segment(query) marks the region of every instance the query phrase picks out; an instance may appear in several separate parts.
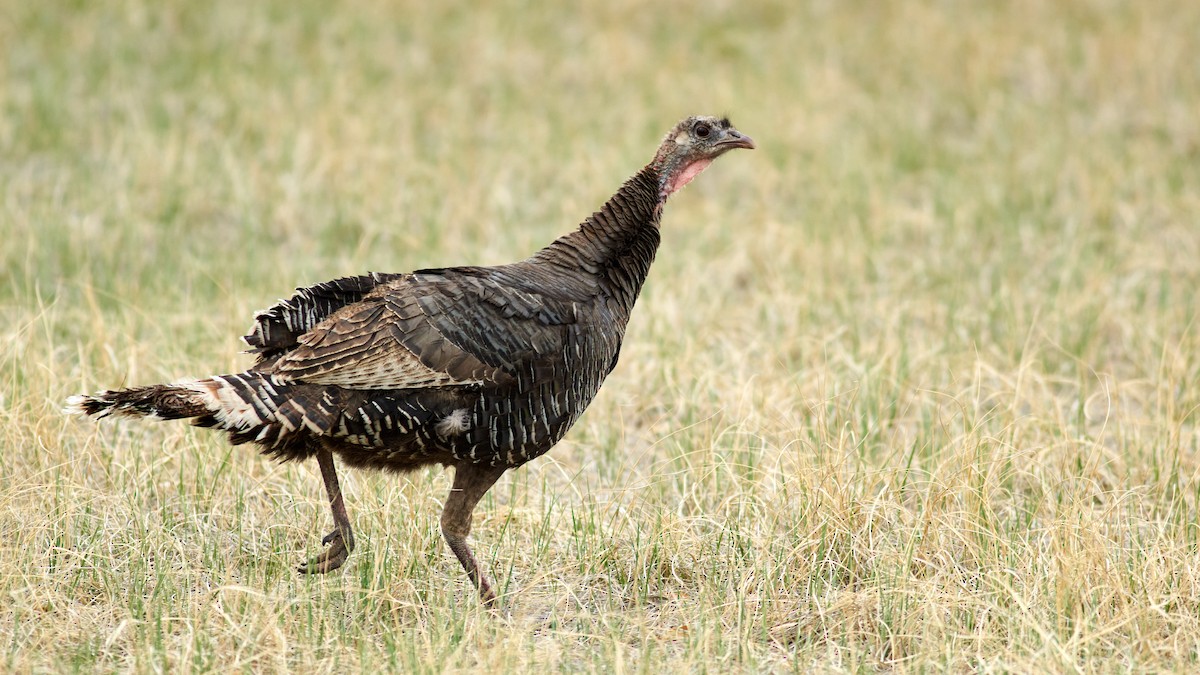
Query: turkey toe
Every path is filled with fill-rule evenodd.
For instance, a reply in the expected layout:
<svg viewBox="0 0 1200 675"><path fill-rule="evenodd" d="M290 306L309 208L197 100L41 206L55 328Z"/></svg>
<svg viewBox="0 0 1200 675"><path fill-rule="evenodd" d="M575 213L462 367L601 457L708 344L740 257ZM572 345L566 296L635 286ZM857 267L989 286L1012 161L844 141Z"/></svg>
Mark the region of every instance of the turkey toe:
<svg viewBox="0 0 1200 675"><path fill-rule="evenodd" d="M348 546L340 530L334 530L322 539L322 545L329 545L329 548L301 565L297 570L303 574L324 574L340 568L344 564L353 548L353 538L351 534Z"/></svg>

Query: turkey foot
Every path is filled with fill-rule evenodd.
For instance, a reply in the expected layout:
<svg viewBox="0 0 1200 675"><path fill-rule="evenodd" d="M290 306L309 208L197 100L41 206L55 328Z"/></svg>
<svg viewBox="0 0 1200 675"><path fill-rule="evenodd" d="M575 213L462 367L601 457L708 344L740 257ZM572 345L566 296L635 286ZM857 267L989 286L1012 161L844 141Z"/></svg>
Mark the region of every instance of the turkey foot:
<svg viewBox="0 0 1200 675"><path fill-rule="evenodd" d="M353 534L347 529L347 536L344 537L341 529L335 529L322 539L322 545L329 545L328 549L304 563L298 568L299 572L305 574L323 574L337 569L342 566L347 559L354 546Z"/></svg>
<svg viewBox="0 0 1200 675"><path fill-rule="evenodd" d="M337 477L331 450L323 444L316 454L330 502L335 528L322 539L322 544L330 546L327 550L298 567L299 572L305 574L323 574L337 569L343 565L354 548L354 538Z"/></svg>

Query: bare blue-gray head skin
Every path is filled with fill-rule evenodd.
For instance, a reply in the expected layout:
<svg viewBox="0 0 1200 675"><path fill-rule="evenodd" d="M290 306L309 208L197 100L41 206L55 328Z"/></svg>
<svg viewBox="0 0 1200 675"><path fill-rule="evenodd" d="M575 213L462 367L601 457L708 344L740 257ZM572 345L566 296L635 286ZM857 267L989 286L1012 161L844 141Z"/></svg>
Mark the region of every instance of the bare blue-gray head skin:
<svg viewBox="0 0 1200 675"><path fill-rule="evenodd" d="M660 175L660 195L665 198L682 188L706 168L717 157L734 148L752 149L756 147L753 139L734 128L727 117L693 116L682 120L663 140L652 164Z"/></svg>

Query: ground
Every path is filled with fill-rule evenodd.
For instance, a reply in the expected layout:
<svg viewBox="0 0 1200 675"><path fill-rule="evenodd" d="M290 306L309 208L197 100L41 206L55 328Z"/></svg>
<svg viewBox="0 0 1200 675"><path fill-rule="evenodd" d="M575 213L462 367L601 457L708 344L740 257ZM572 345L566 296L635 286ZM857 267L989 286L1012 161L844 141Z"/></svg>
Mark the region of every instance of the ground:
<svg viewBox="0 0 1200 675"><path fill-rule="evenodd" d="M601 2L555 9L520 3L119 2L0 2L0 560L0 669L13 671L450 670L638 671L1185 671L1200 668L1200 330L1200 58L1200 3L1182 2L845 3ZM238 340L255 312L296 286L354 273L518 260L578 223L651 157L662 135L687 114L727 114L760 148L725 156L667 206L663 244L631 324L620 364L585 417L551 454L503 479L479 508L472 542L504 595L502 613L483 611L437 529L449 475L432 469L407 476L343 473L359 547L343 571L314 579L294 573L331 525L316 466L275 464L206 430L148 422L92 423L59 414L69 394L233 371L251 363Z"/></svg>

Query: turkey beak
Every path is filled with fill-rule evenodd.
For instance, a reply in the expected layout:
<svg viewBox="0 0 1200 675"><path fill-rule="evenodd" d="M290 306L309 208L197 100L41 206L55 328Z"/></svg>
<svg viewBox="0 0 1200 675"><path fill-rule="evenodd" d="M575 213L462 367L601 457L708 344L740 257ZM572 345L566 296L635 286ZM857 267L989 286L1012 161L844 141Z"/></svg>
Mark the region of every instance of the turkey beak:
<svg viewBox="0 0 1200 675"><path fill-rule="evenodd" d="M726 149L740 148L749 149L755 149L756 146L752 138L739 132L733 128L726 131L725 138L718 142L716 146Z"/></svg>

